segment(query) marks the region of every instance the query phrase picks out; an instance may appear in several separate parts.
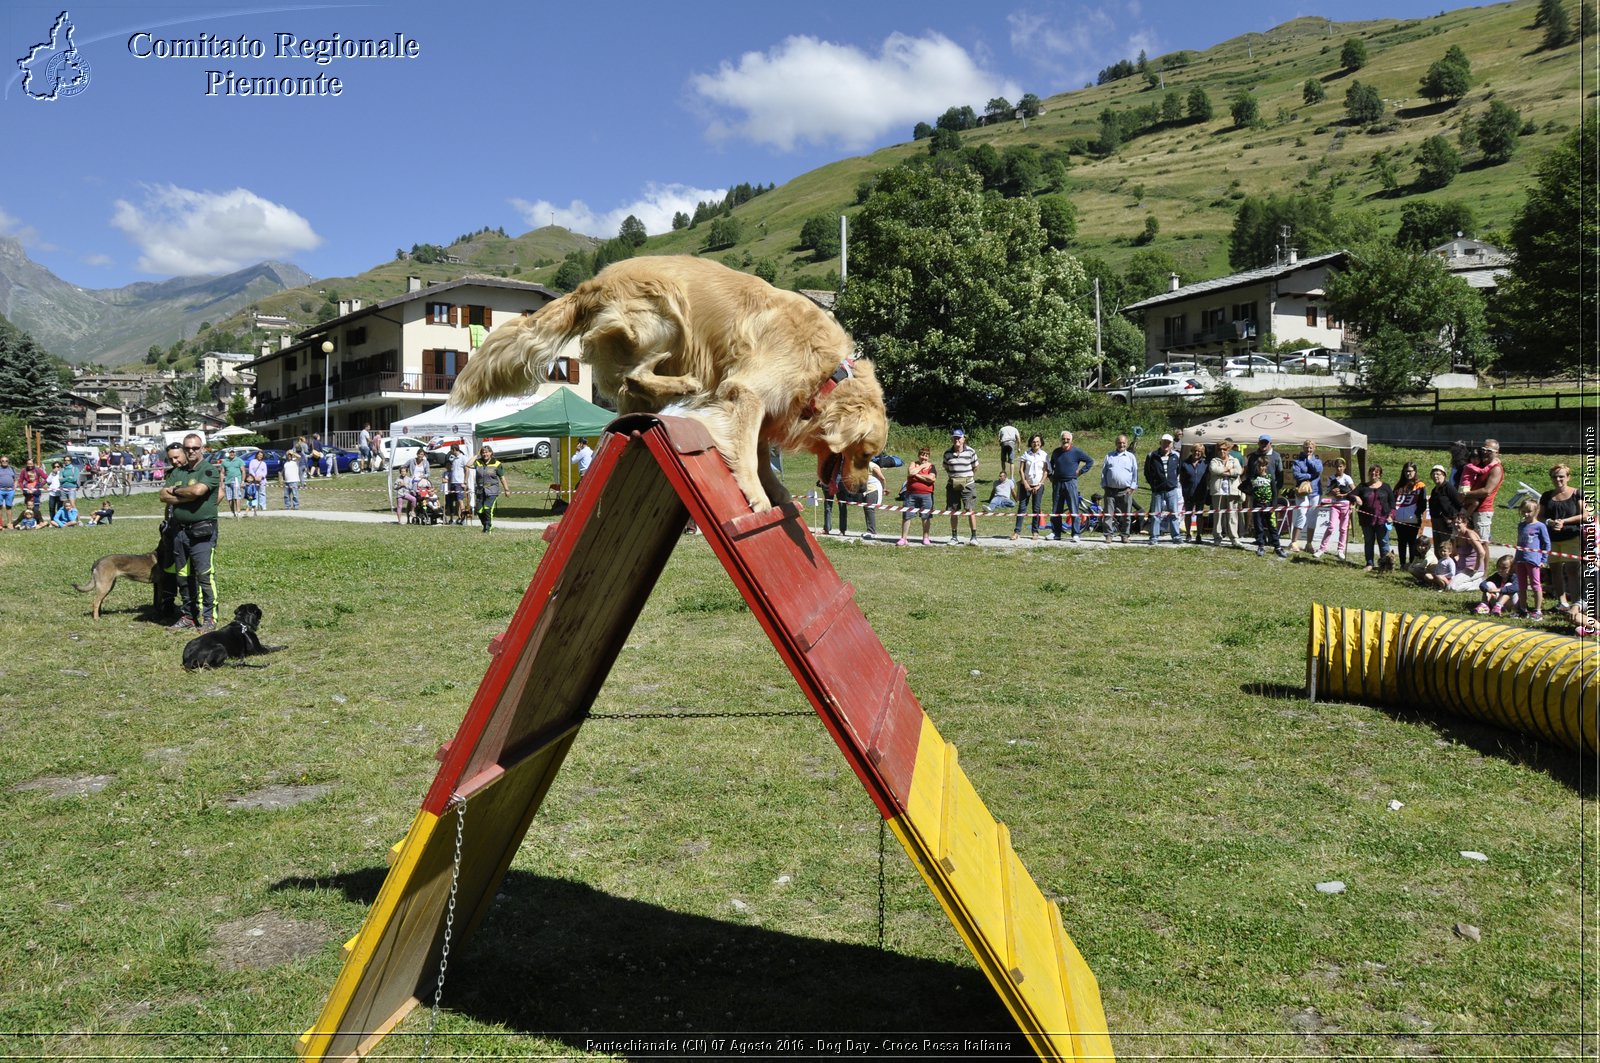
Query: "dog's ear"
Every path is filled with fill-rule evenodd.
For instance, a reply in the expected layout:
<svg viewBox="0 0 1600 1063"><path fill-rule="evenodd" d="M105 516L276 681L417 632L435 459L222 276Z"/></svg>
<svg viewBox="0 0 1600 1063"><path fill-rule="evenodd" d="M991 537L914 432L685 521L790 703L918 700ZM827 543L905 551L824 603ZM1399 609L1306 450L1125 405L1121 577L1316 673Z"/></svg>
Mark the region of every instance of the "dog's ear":
<svg viewBox="0 0 1600 1063"><path fill-rule="evenodd" d="M881 389L873 377L858 375L842 382L833 392L819 413L821 437L834 454L857 448L869 456L879 454L886 445L888 428Z"/></svg>

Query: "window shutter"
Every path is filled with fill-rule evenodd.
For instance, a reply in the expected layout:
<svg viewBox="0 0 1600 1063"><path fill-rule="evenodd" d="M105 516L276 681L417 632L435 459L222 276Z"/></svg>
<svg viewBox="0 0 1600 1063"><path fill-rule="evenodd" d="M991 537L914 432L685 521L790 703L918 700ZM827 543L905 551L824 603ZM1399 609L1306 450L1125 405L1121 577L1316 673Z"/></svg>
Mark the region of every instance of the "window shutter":
<svg viewBox="0 0 1600 1063"><path fill-rule="evenodd" d="M486 330L492 326L492 309L486 305L483 309L483 326Z"/></svg>
<svg viewBox="0 0 1600 1063"><path fill-rule="evenodd" d="M579 383L579 359L575 358L568 358L568 379L570 383L575 385Z"/></svg>
<svg viewBox="0 0 1600 1063"><path fill-rule="evenodd" d="M449 307L449 325L459 327L460 323L460 314L461 308L455 304Z"/></svg>
<svg viewBox="0 0 1600 1063"><path fill-rule="evenodd" d="M426 324L435 324L435 304L428 303L426 307Z"/></svg>

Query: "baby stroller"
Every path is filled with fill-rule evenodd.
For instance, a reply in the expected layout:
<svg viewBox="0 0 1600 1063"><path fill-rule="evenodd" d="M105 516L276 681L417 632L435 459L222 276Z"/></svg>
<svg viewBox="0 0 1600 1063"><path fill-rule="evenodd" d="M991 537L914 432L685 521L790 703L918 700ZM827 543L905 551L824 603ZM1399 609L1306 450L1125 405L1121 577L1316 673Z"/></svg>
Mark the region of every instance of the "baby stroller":
<svg viewBox="0 0 1600 1063"><path fill-rule="evenodd" d="M425 481L415 491L416 498L412 512L412 521L419 524L438 525L443 519L442 507L437 491Z"/></svg>

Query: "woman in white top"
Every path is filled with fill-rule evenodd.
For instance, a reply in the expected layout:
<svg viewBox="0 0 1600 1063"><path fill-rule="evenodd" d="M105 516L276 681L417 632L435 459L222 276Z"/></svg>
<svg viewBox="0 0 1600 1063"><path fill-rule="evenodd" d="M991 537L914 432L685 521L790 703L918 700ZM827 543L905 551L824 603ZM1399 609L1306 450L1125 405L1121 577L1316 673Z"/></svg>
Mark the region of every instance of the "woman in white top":
<svg viewBox="0 0 1600 1063"><path fill-rule="evenodd" d="M1209 489L1215 514L1212 540L1213 546L1219 546L1225 534L1232 546L1239 546L1241 492L1238 485L1244 469L1234 452L1232 439L1223 439L1209 465Z"/></svg>
<svg viewBox="0 0 1600 1063"><path fill-rule="evenodd" d="M1040 531L1040 516L1042 501L1042 491L1046 481L1049 456L1043 449L1042 435L1036 434L1030 436L1027 450L1022 454L1018 463L1022 477L1016 522L1011 539L1019 538L1024 515L1032 503L1032 539L1038 539Z"/></svg>

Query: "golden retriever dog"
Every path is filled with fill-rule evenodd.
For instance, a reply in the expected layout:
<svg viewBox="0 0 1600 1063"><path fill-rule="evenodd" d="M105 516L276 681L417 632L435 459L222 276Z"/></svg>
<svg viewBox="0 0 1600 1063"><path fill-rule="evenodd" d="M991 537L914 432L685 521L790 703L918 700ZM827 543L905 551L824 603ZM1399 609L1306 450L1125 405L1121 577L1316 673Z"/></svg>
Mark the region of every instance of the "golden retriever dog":
<svg viewBox="0 0 1600 1063"><path fill-rule="evenodd" d="M614 399L621 413L651 412L694 417L706 427L754 511L765 511L790 497L766 460L768 445L812 452L819 458L819 476L827 481L840 460L844 487L857 491L868 478L870 461L886 444L887 419L880 387L869 362L855 360L850 336L828 315L804 297L712 261L688 256L647 256L617 262L537 312L497 326L456 379L450 401L466 407L492 398L525 394L544 381L557 358L576 357L593 367L596 390Z"/></svg>

